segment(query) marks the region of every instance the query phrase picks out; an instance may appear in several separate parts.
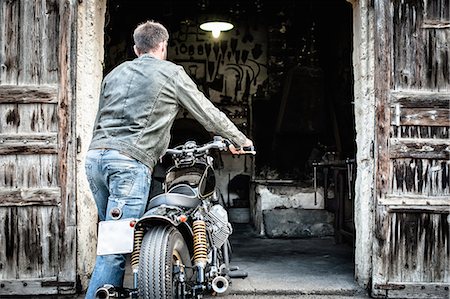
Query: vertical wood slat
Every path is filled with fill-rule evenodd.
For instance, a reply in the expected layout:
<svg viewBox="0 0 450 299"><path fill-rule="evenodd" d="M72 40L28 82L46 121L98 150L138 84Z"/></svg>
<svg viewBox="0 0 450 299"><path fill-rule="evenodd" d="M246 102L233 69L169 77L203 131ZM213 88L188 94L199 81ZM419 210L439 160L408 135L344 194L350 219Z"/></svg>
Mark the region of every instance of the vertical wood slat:
<svg viewBox="0 0 450 299"><path fill-rule="evenodd" d="M380 1L376 1L376 12L380 13L376 17L377 25L375 37L377 41L375 48L375 53L377 61L375 73L375 80L376 84L375 91L376 104L377 126L378 126L376 151L377 149L377 182L376 184L379 195L386 193L388 184L388 165L389 159L388 152L390 125L390 109L388 105L388 98L392 85L392 64L390 48L392 50L392 21L390 17L392 14L391 10L392 8L390 2Z"/></svg>
<svg viewBox="0 0 450 299"><path fill-rule="evenodd" d="M449 225L447 221L447 217L448 213L437 214L429 213L392 213L389 217L390 225L393 229L389 235L388 250L394 254L390 255L389 263L391 264L389 275L390 281L397 282L431 282L436 283L443 282L445 283L450 271L448 268L449 258L447 252L449 249Z"/></svg>
<svg viewBox="0 0 450 299"><path fill-rule="evenodd" d="M19 1L14 1L10 2L4 1L0 1L0 7L0 25L0 32L2 44L0 46L0 84L17 84L19 59L20 50L19 43L19 39L17 35L19 31Z"/></svg>
<svg viewBox="0 0 450 299"><path fill-rule="evenodd" d="M392 76L391 72L392 68L391 52L392 46L392 25L391 12L392 6L390 1L374 1L375 37L375 73L374 77L375 85L375 102L376 106L377 126L375 145L376 160L375 182L376 194L377 198L381 198L387 193L389 182L389 158L388 147L390 127L390 108L388 105L388 93L391 89L392 85ZM374 217L375 221L374 233L375 235L373 249L374 254L372 262L373 270L372 284L386 284L388 280L389 263L385 262L389 254L386 244L386 234L390 233L391 228L385 216L386 212L384 207L379 205L378 200L375 204L375 213ZM376 289L372 286L374 295L383 295L383 292Z"/></svg>
<svg viewBox="0 0 450 299"><path fill-rule="evenodd" d="M4 155L0 157L0 188L17 188L18 180L17 159L16 155Z"/></svg>
<svg viewBox="0 0 450 299"><path fill-rule="evenodd" d="M57 207L49 207L36 206L32 207L23 207L17 208L18 212L18 234L19 234L17 246L18 254L18 279L32 279L58 276L59 255L58 252L58 235L59 235L57 223L58 219Z"/></svg>
<svg viewBox="0 0 450 299"><path fill-rule="evenodd" d="M391 136L398 138L413 138L417 139L430 138L442 139L449 140L450 136L450 127L437 127L415 126L391 126Z"/></svg>
<svg viewBox="0 0 450 299"><path fill-rule="evenodd" d="M59 251L67 254L62 255L59 264L59 276L58 278L60 282L74 282L76 279L75 267L76 263L76 219L75 180L75 161L76 157L75 138L73 113L74 87L71 83L75 76L74 70L75 70L74 64L76 60L75 44L76 24L76 1L66 0L59 7L60 22L59 23L59 51L58 55L59 59L59 95L58 93L59 103L58 115L59 123L59 163L58 167L59 171L59 183L61 187L60 224L60 236ZM60 288L60 293L72 293L74 290L74 286L64 288Z"/></svg>
<svg viewBox="0 0 450 299"><path fill-rule="evenodd" d="M419 197L424 196L428 196L428 200L432 201L434 197L450 196L450 180L449 176L450 166L450 161L448 160L414 159L409 158L405 159L396 159L391 162L391 185L389 195L405 195L410 196L415 195Z"/></svg>
<svg viewBox="0 0 450 299"><path fill-rule="evenodd" d="M4 26L0 26L0 84L38 84L43 83L45 84L58 82L58 49L59 33L56 29L59 21L59 5L57 0L34 0L26 1L22 0L20 1L0 1L0 23L4 23Z"/></svg>
<svg viewBox="0 0 450 299"><path fill-rule="evenodd" d="M0 234L1 238L0 247L0 280L5 280L17 277L18 273L17 264L18 254L17 250L18 226L17 208L8 208L0 207Z"/></svg>

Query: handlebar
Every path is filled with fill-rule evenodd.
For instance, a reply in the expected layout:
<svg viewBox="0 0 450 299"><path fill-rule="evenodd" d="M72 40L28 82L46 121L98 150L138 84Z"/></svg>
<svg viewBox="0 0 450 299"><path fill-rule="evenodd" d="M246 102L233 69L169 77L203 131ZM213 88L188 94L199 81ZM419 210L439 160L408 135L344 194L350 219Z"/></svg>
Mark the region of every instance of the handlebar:
<svg viewBox="0 0 450 299"><path fill-rule="evenodd" d="M216 136L212 142L206 144L201 146L197 146L195 142L188 141L183 145L178 146L172 149L167 149L166 154L173 155L180 155L192 153L199 153L197 154L207 153L210 149L227 150L232 143L228 140L218 136ZM245 147L241 148L246 152L243 154L250 154L255 155L256 153L255 149L252 145L251 147Z"/></svg>
<svg viewBox="0 0 450 299"><path fill-rule="evenodd" d="M187 148L177 149L167 149L166 153L169 154L174 155L178 155L190 153L199 153L206 152L210 149L217 149L222 150L226 149L226 145L224 143L220 144L216 141L212 142L204 145L200 147Z"/></svg>

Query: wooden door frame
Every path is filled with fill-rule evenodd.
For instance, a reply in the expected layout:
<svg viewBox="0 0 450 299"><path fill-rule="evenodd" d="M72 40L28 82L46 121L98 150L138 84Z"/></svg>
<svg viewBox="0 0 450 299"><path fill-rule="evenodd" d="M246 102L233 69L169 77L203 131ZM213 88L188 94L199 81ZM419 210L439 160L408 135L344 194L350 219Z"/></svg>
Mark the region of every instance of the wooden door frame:
<svg viewBox="0 0 450 299"><path fill-rule="evenodd" d="M59 164L59 174L60 184L66 187L61 189L61 199L60 214L65 216L60 218L66 220L60 222L60 227L64 234L60 234L60 252L73 252L68 261L60 261L60 271L58 290L58 294L71 294L76 292L77 262L77 220L76 213L77 209L76 190L77 182L76 165L76 154L77 152L75 111L76 103L76 88L75 84L76 80L77 34L77 0L65 0L63 13L60 19L60 25L61 31L59 46L59 63L58 116L60 123L58 146Z"/></svg>

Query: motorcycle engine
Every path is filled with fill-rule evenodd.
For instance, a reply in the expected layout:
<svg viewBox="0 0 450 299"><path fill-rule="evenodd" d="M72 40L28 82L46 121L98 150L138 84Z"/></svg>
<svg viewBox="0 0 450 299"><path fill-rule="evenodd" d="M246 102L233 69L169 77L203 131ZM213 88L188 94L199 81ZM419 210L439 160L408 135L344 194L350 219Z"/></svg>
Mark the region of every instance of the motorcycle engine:
<svg viewBox="0 0 450 299"><path fill-rule="evenodd" d="M232 233L232 229L231 225L228 221L228 217L227 212L221 205L217 204L217 205L212 206L209 212L205 217L205 220L209 229L211 233L212 241L213 245L218 248L221 248L228 238L231 233Z"/></svg>

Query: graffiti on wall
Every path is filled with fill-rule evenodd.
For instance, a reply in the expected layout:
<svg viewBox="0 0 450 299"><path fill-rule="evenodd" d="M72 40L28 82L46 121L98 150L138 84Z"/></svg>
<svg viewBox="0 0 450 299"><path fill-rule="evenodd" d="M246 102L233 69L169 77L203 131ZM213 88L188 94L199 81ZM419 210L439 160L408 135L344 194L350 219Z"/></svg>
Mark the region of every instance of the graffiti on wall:
<svg viewBox="0 0 450 299"><path fill-rule="evenodd" d="M222 32L218 39L213 39L210 32L202 31L196 23L183 24L177 32L172 33L168 54L168 59L183 66L188 74L195 80L199 87L211 101L221 108L238 126L244 129L248 127L248 107L250 98L259 93L263 93L267 78L267 37L265 31L261 26L254 28L248 25L241 26L239 25L229 32Z"/></svg>

